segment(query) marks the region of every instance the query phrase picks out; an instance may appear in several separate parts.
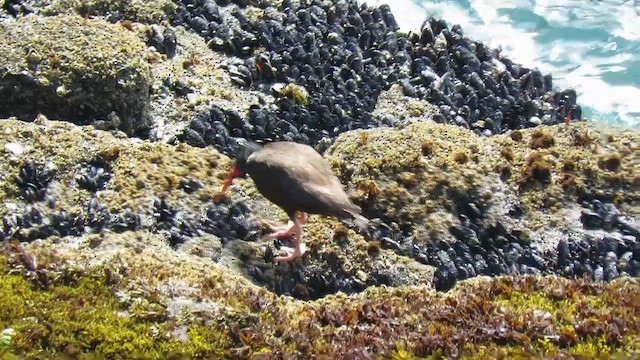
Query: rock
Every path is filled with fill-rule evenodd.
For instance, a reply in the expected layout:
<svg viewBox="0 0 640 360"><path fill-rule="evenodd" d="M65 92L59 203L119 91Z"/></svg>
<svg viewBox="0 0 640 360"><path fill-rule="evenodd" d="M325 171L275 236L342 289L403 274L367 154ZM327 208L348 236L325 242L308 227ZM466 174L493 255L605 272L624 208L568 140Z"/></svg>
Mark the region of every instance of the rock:
<svg viewBox="0 0 640 360"><path fill-rule="evenodd" d="M415 123L400 129L367 129L367 142L363 143L357 133L342 134L325 154L337 173L348 167L351 185L347 184L365 212L378 217L381 210L388 219L418 233L418 243L433 236L434 232L448 239L469 237L458 231L452 236L449 229L459 217L459 209L464 209L469 203L482 204L483 228L475 231L479 238L496 236L479 233L492 231L488 225L503 222L535 223L543 227L550 226L551 221L562 223L581 233L584 229L580 221L576 224L561 213L553 213L564 206L574 206L579 197L576 193L563 187L562 183L541 181L532 174L543 170L550 177L561 171L567 158L591 158L590 150L581 146L560 147L555 156L546 155L548 149L531 149L530 140L540 129L520 130L514 134L482 137L469 130L445 124ZM596 182L603 190L609 188L606 179L610 176L593 162L579 164L572 172L578 183ZM556 144L573 144L575 133L581 134L591 130L593 137L597 134L591 124L578 123L570 125L573 130L560 126L545 127L544 132L555 139ZM594 210L583 209L583 223L588 227L601 225L603 220ZM625 158L621 171L629 172L623 181L631 188L633 179L638 173L629 160ZM539 234L522 231L513 242L534 245ZM629 130L624 141L616 143L620 150L628 149L627 145L640 140L635 132ZM410 186L398 174L413 173L418 182L415 187ZM371 182L376 185L377 196L370 196L365 189ZM639 193L633 190L629 193L619 192L629 202ZM515 202L521 210L512 218L509 211ZM502 182L499 178L506 169L511 175ZM479 215L472 215L472 224ZM548 210L553 215L542 215ZM456 161L466 158L466 163ZM618 216L618 223L625 217ZM583 175L584 170L592 174ZM505 147L510 151L501 151Z"/></svg>
<svg viewBox="0 0 640 360"><path fill-rule="evenodd" d="M152 141L143 141L112 130L129 121L116 109L91 120L94 128L49 121L42 116L31 124L9 119L0 121L0 142L9 156L0 160L0 173L5 181L0 189L0 241L10 240L0 252L0 281L17 290L0 294L1 303L32 304L43 313L6 319L15 328L32 329L34 324L54 324L51 331L14 333L23 356L49 356L48 351L82 356L108 349L107 357L127 357L121 349L136 348L142 357L243 358L258 352L271 356L306 358L321 353L330 358L365 358L370 355L352 350L365 338L383 358L398 355L397 340L406 341L408 355L429 356L436 349L449 357L475 357L477 350L505 357L500 344L512 344L522 329L513 320L510 297L518 296L518 311L533 312L535 325L527 329L527 338L549 337L539 330L557 328L567 306L576 309L576 320L602 313L617 315L597 318L587 331L576 322L577 346L603 340L594 335L612 331L629 340L638 329L630 314L634 278L600 285L588 279L608 280L640 273L636 226L637 170L631 155L638 140L637 131L608 132L587 122L545 127L561 120L558 110L581 116L575 91L551 92L551 77L509 61L493 49L464 37L461 27L430 18L419 35L400 33L388 6L372 7L345 1L258 1L177 1L171 27L161 1L149 1L150 10L131 11L139 0L114 2L65 0L47 3L87 17L87 38L125 37L124 45L149 39L144 28L156 22L150 44L166 54L135 52L127 55L151 63L150 98L154 129L129 133ZM237 180L229 197L215 196L229 168L229 155L240 137L259 140L288 139L313 144L323 151L337 174L374 225L369 238L330 218L312 216L304 228L309 252L296 263L273 265L274 250L290 241L269 239L257 220L277 221L284 215L257 194L250 181ZM63 16L33 20L31 1L10 0L0 12L1 32L20 24L61 23ZM587 210L602 218L602 228L582 227L576 208L583 199ZM596 165L599 151L622 154L614 172ZM533 124L554 140L550 146L531 146ZM33 53L25 67L32 75L51 68ZM70 312L74 322L66 323L65 304L92 304L92 312ZM60 331L83 334L82 341L51 342ZM603 345L602 356L631 345L615 341ZM595 294L605 300L597 310L584 298ZM101 22L106 34L94 34L100 15L120 29ZM543 311L528 299L553 299ZM432 324L439 332L424 337L424 324ZM78 88L78 82L58 90L57 97ZM550 352L565 347L551 335ZM47 302L53 288L65 301ZM57 32L77 32L78 22ZM357 340L343 331L358 328ZM19 156L9 143L24 146ZM76 325L100 323L98 330ZM389 328L400 330L380 341ZM296 315L289 323L277 314ZM507 309L499 312L476 311L485 308ZM580 278L565 281L551 274ZM467 339L463 354L458 339ZM433 289L452 292L431 295Z"/></svg>
<svg viewBox="0 0 640 360"><path fill-rule="evenodd" d="M133 33L117 25L113 25L98 19L84 19L72 14L40 18L33 16L22 17L13 22L5 22L0 27L0 37L5 39L0 46L0 96L5 100L0 103L0 117L17 116L26 120L33 120L39 112L50 118L63 119L81 124L86 124L105 119L113 111L121 121L119 129L131 135L149 127L150 121L147 113L151 80L150 67L145 58L145 46Z"/></svg>
<svg viewBox="0 0 640 360"><path fill-rule="evenodd" d="M602 218L598 213L588 210L583 210L580 218L584 226L590 228L601 228L604 222Z"/></svg>
<svg viewBox="0 0 640 360"><path fill-rule="evenodd" d="M21 155L26 150L25 146L22 145L18 143L9 142L4 145L4 150L14 155Z"/></svg>
<svg viewBox="0 0 640 360"><path fill-rule="evenodd" d="M36 9L40 8L43 14L49 16L54 15L75 13L83 17L96 16L103 16L112 22L124 20L144 22L145 23L161 23L171 18L178 7L171 0L127 0L114 2L109 0L91 0L91 2L71 0L60 0L50 2L33 2Z"/></svg>

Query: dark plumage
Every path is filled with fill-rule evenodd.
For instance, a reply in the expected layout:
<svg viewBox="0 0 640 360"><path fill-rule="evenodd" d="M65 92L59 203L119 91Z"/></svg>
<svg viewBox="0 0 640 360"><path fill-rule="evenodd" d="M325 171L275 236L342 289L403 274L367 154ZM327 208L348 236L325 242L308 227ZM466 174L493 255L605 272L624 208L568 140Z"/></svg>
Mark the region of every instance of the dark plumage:
<svg viewBox="0 0 640 360"><path fill-rule="evenodd" d="M288 257L277 257L274 261L291 261L301 256L304 252L304 246L301 242L301 232L300 225L306 221L307 213L333 216L342 219L350 219L355 221L361 229L366 229L369 220L360 215L361 209L350 201L341 184L324 158L310 146L292 142L273 142L263 146L244 140L239 147L235 164L221 192L225 193L235 177L250 175L259 191L269 200L283 209L291 219L290 223L283 227L272 227L274 237L285 237L295 233L296 239L294 249L287 249ZM296 217L297 212L303 213Z"/></svg>

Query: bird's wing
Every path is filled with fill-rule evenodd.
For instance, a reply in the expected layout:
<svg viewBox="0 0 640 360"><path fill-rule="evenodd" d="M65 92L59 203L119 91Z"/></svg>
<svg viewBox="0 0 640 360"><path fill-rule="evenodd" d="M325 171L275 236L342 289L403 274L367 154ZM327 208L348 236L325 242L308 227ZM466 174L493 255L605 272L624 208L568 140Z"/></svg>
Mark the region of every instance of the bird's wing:
<svg viewBox="0 0 640 360"><path fill-rule="evenodd" d="M275 146L282 143L271 143L262 150L251 155L247 163L248 170L260 192L270 200L286 210L298 210L313 213L341 216L344 210L360 213L360 209L351 202L339 181L324 158L312 148L292 143L285 143L279 146Z"/></svg>
<svg viewBox="0 0 640 360"><path fill-rule="evenodd" d="M251 161L268 163L272 167L276 167L288 170L298 179L305 184L320 186L335 186L334 179L335 175L327 162L316 150L309 146L292 142L275 142L266 145L261 151L256 153L251 157Z"/></svg>

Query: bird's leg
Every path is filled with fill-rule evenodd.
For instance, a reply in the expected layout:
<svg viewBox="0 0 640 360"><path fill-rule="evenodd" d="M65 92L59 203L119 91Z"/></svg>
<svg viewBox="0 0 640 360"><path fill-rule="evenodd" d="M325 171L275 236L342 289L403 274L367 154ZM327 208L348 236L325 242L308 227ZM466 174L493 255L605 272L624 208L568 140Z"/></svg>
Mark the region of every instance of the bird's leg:
<svg viewBox="0 0 640 360"><path fill-rule="evenodd" d="M294 221L290 221L285 225L276 226L268 223L270 230L273 232L269 236L277 238L283 238L290 237L294 232L295 225ZM303 212L297 214L296 219L301 225L306 223L308 219L308 214Z"/></svg>
<svg viewBox="0 0 640 360"><path fill-rule="evenodd" d="M298 216L294 219L293 224L292 232L295 233L295 240L293 248L287 247L281 247L281 250L283 250L288 254L285 256L280 256L273 259L274 262L287 262L292 261L301 257L306 251L306 245L301 242L302 237L301 230L301 220L306 221L307 216Z"/></svg>

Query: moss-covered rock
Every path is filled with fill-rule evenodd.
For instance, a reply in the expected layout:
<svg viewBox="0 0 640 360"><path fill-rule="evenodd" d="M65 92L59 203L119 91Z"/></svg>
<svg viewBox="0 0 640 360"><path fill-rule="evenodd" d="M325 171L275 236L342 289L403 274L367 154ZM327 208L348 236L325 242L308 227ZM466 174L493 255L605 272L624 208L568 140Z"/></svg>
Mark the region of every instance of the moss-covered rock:
<svg viewBox="0 0 640 360"><path fill-rule="evenodd" d="M196 208L203 204L210 203L213 196L219 189L226 174L229 160L213 149L199 149L184 145L175 147L167 144L143 142L136 144L124 136L96 130L91 127L79 127L64 122L50 121L41 116L33 123L26 123L13 119L0 120L0 147L7 148L6 144L23 147L25 151L18 155L13 154L4 161L0 161L0 168L7 177L0 190L0 198L17 203L27 202L21 196L15 180L23 164L27 161L43 164L49 162L56 166L56 179L49 185L50 193L58 202L57 207L72 213L79 213L84 203L92 197L93 193L78 185L76 178L92 160L99 159L110 167L112 175L104 191L98 193L98 199L114 211L130 208L136 210L151 206L155 197L164 197L170 202L188 208ZM195 179L203 182L204 187L195 194L188 195L180 190L180 181L185 178ZM0 209L0 215L7 215L11 211L6 208Z"/></svg>
<svg viewBox="0 0 640 360"><path fill-rule="evenodd" d="M531 229L541 229L555 226L568 229L579 223L576 218L570 218L565 210L575 208L576 202L587 194L607 194L616 200L621 208L633 215L637 213L640 191L636 183L640 173L635 145L640 142L640 134L634 130L621 131L599 127L590 123L576 123L518 131L511 134L483 137L463 128L429 122L419 122L400 129L374 129L343 134L327 152L327 157L344 182L348 184L358 202L370 216L380 216L399 223L401 227L417 230L419 237L431 238L435 234L446 236L450 225L456 224L462 207L471 202L477 204L489 222L498 219L506 223L511 203L521 203L526 215L512 224Z"/></svg>
<svg viewBox="0 0 640 360"><path fill-rule="evenodd" d="M52 164L56 170L55 177L48 186L48 197L56 201L55 209L36 204L45 217L62 210L79 217L86 213L86 204L94 197L113 213L120 213L128 208L142 214L151 214L155 198L162 198L185 213L200 217L221 187L231 161L211 148L196 148L186 145L173 146L159 143L133 143L125 137L87 127L80 127L64 122L49 121L40 116L34 123L26 123L12 119L0 120L0 148L4 148L8 156L0 161L0 169L7 180L0 185L0 199L12 205L0 208L0 217L20 214L29 203L22 194L16 180L25 163ZM305 239L309 248L309 254L304 261L310 276L330 272L348 277L358 277L361 288L373 283L374 276L383 274L387 284L392 286L426 284L431 282L433 268L402 257L389 250L378 251L371 255L368 242L353 231L349 231L335 219L313 216L305 231ZM231 251L222 251L220 263L236 263L238 255L244 258L240 265L243 270L258 267L268 275L261 284L273 290L296 270L265 262L263 255L270 239L264 236L257 242L244 242L245 239L237 239L240 244L227 246ZM261 196L250 181L238 181L229 200L246 202L257 218L268 220L287 220L284 212ZM94 193L81 187L75 179L95 159L99 159L110 167L110 178L103 190ZM202 188L193 193L184 192L181 185L184 178L202 182ZM204 245L188 244L189 251L198 252ZM22 148L21 154L14 154L7 150L16 147ZM31 230L19 229L20 234Z"/></svg>
<svg viewBox="0 0 640 360"><path fill-rule="evenodd" d="M50 17L23 16L15 21L0 23L0 37L5 40L0 44L0 97L4 98L0 105L0 116L17 116L24 119L33 119L39 112L55 119L61 119L81 124L96 123L103 127L118 128L130 134L149 126L148 106L151 77L150 67L146 59L147 54L145 45L134 33L119 25L110 24L101 19L87 19L74 15L61 15Z"/></svg>

